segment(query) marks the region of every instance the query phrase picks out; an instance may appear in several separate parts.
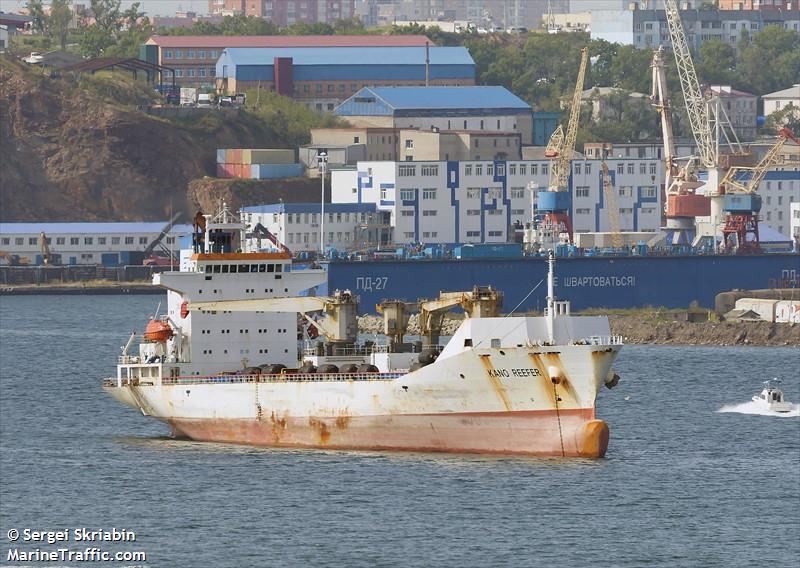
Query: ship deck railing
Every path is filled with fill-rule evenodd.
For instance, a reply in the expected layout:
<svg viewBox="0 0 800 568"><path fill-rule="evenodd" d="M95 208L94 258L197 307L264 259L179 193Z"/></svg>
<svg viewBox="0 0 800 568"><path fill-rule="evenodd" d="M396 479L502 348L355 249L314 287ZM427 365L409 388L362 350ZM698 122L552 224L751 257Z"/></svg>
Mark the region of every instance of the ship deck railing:
<svg viewBox="0 0 800 568"><path fill-rule="evenodd" d="M211 384L269 383L302 382L333 382L356 381L378 381L393 380L407 374L402 372L377 373L294 373L272 374L230 375L162 377L162 385Z"/></svg>
<svg viewBox="0 0 800 568"><path fill-rule="evenodd" d="M620 335L611 335L607 336L591 336L575 342L576 344L593 345L623 345L623 337Z"/></svg>

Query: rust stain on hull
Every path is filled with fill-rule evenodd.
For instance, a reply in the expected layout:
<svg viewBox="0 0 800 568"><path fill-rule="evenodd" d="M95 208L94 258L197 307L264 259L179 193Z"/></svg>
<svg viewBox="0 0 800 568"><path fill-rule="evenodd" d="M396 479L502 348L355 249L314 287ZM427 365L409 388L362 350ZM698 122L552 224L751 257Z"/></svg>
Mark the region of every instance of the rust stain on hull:
<svg viewBox="0 0 800 568"><path fill-rule="evenodd" d="M495 393L501 401L506 410L511 410L512 406L504 386L498 377L494 375L494 369L490 360L490 356L488 355L480 355L479 358L482 364L483 364L487 371L489 381Z"/></svg>
<svg viewBox="0 0 800 568"><path fill-rule="evenodd" d="M311 417L308 420L308 425L318 433L319 443L324 446L326 446L330 440L331 434L327 424L321 420Z"/></svg>
<svg viewBox="0 0 800 568"><path fill-rule="evenodd" d="M585 457L601 457L605 455L609 441L609 428L607 423L602 420L592 420L583 424L576 434L576 446L579 455Z"/></svg>
<svg viewBox="0 0 800 568"><path fill-rule="evenodd" d="M608 427L605 422L593 419L593 409L560 410L560 420L563 433L563 451L555 410L421 415L351 417L347 430L334 429L321 419L302 417L287 417L287 426L279 440L274 439L269 422L250 419L166 419L175 432L196 440L272 447L410 451L432 451L462 453L588 457L603 457L608 445Z"/></svg>

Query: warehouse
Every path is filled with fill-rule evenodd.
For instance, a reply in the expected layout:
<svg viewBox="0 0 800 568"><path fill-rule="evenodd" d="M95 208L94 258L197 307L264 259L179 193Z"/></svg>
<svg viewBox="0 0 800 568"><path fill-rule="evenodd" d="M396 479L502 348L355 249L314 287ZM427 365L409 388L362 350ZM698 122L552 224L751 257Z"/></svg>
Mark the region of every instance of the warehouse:
<svg viewBox="0 0 800 568"><path fill-rule="evenodd" d="M42 264L45 244L42 240L43 235L55 264L100 264L111 266L130 264L141 264L145 253L170 225L166 222L100 222L96 223L76 222L2 222L0 226L0 251L7 260L13 258L24 264ZM174 225L159 242L168 248L178 249L178 238L192 233L192 225Z"/></svg>
<svg viewBox="0 0 800 568"><path fill-rule="evenodd" d="M216 65L217 90L221 92L234 93L256 88L270 90L296 99L319 111L333 111L336 106L364 86L397 85L425 86L426 78L426 52L430 61L427 71L430 85L475 85L475 64L465 47L379 47L367 49L360 47L321 47L316 48L230 48L223 51Z"/></svg>
<svg viewBox="0 0 800 568"><path fill-rule="evenodd" d="M154 35L140 48L139 58L148 62L168 67L175 70L177 83L181 86L214 89L215 64L223 50L227 48L268 48L325 47L359 47L364 48L414 46L423 47L431 41L424 35L340 35L320 36L316 35L240 36L216 35L172 35L168 36Z"/></svg>
<svg viewBox="0 0 800 568"><path fill-rule="evenodd" d="M490 132L503 133L520 133L522 145L531 145L533 135L533 123L531 106L504 87L492 86L400 87L367 87L360 90L337 107L334 112L355 127L413 128L422 130Z"/></svg>

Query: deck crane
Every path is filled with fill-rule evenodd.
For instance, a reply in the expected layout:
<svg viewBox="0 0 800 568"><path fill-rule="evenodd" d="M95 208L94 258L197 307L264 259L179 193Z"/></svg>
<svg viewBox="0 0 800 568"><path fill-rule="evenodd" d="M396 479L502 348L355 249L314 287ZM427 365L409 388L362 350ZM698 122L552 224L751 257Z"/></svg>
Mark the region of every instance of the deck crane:
<svg viewBox="0 0 800 568"><path fill-rule="evenodd" d="M702 93L681 20L677 0L665 0L665 11L670 37L686 108L692 132L697 146L700 165L707 171L706 194L711 197L710 212L712 227L715 234L722 217L721 193L719 188L723 169L721 162L719 142L723 136L734 154L744 154L722 106L716 98L713 116L710 110L709 105ZM686 168L693 168L691 159Z"/></svg>
<svg viewBox="0 0 800 568"><path fill-rule="evenodd" d="M588 48L582 48L581 59L566 132L560 127L552 134L544 155L552 160L550 167L549 189L538 193L538 209L545 214L537 239L545 249L552 249L559 241L571 243L573 231L569 212L570 202L567 184L571 166L571 160L574 153L581 108L581 99L588 58Z"/></svg>
<svg viewBox="0 0 800 568"><path fill-rule="evenodd" d="M665 179L664 187L666 195L665 211L666 215L666 240L668 245L690 245L694 238L696 216L710 216L710 201L708 197L696 193L696 189L704 185L693 175L691 158L683 167L678 168L672 125L672 110L668 96L663 46L654 51L651 65L652 71L652 87L650 102L660 115L664 151Z"/></svg>
<svg viewBox="0 0 800 568"><path fill-rule="evenodd" d="M724 195L724 209L727 213L723 230L723 245L726 250L734 251L740 254L759 253L760 249L758 226L758 213L761 208L761 198L756 192L769 167L777 163L779 151L789 139L800 145L800 140L787 128L781 128L778 133L778 140L768 151L760 162L755 167L732 167L727 173L720 185ZM753 236L748 241L748 235Z"/></svg>

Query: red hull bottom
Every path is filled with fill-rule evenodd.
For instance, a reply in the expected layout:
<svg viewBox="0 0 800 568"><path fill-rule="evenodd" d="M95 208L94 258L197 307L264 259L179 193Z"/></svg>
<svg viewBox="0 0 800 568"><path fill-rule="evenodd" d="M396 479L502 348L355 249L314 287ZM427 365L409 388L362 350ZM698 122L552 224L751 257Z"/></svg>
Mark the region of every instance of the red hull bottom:
<svg viewBox="0 0 800 568"><path fill-rule="evenodd" d="M184 436L195 440L271 447L417 451L583 457L603 457L608 446L609 430L606 422L594 419L594 409L578 410L527 411L494 413L461 413L426 415L402 415L325 418L303 417L279 418L272 416L256 420L234 419L167 419L176 436Z"/></svg>

